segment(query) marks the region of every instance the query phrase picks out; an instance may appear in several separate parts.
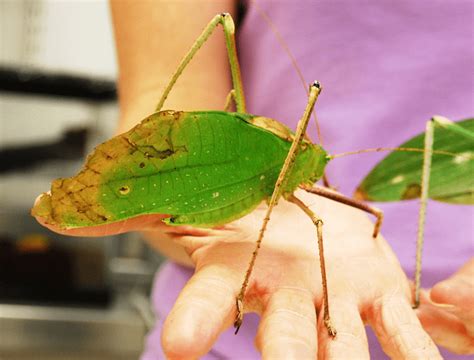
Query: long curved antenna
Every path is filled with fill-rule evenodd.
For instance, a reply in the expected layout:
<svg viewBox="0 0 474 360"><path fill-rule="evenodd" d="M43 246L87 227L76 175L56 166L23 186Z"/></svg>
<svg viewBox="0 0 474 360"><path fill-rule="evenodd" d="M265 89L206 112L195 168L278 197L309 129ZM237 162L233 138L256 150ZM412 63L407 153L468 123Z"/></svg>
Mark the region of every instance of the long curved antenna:
<svg viewBox="0 0 474 360"><path fill-rule="evenodd" d="M365 153L378 152L391 151L410 152L414 152L425 153L427 150L419 148L395 147L380 147L378 148L373 148L365 149L354 151L345 152L333 155L328 155L331 159L354 155ZM432 153L434 154L451 156L456 157L461 157L464 155L441 150L433 150ZM465 156L469 159L467 155Z"/></svg>
<svg viewBox="0 0 474 360"><path fill-rule="evenodd" d="M251 2L255 7L262 18L264 20L274 33L277 40L280 45L287 54L290 59L293 66L302 84L307 96L309 96L309 90L307 86L308 82L307 83L305 79L296 59L292 53L288 45L281 34L276 26L268 15L258 4L257 0L251 0ZM312 115L316 125L319 144L322 146L323 144L323 139L321 131L319 122L315 111L313 111Z"/></svg>

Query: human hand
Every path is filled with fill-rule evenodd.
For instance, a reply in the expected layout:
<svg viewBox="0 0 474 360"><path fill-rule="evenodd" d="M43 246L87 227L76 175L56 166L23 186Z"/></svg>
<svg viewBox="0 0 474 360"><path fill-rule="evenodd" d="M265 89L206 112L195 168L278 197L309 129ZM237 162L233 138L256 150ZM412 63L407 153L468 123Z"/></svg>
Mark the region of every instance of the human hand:
<svg viewBox="0 0 474 360"><path fill-rule="evenodd" d="M322 295L315 229L313 224L297 207L282 200L273 213L245 298L245 311L260 313L261 317L256 343L264 358L315 358L319 351L321 358L369 358L364 322L372 325L386 353L395 358L418 358L429 359L440 358L437 348L422 328L410 305L410 292L407 280L396 258L383 238L371 239L372 225L363 213L332 201L299 192L298 196L308 204L315 204L312 208L324 221L325 248L332 322L338 332L336 339L329 338L321 317L316 321L316 309L321 309ZM163 349L169 358L196 358L208 352L221 332L232 325L236 314L235 299L243 279L265 211L263 205L251 214L222 228L199 236L175 235L175 240L186 248L196 266L195 273L181 293L164 325L162 340Z"/></svg>
<svg viewBox="0 0 474 360"><path fill-rule="evenodd" d="M451 277L437 284L432 289L422 291L421 296L421 305L417 312L419 318L424 328L438 345L442 346L455 353L462 354L474 354L474 258L469 261Z"/></svg>
<svg viewBox="0 0 474 360"><path fill-rule="evenodd" d="M316 321L316 310L322 307L322 293L315 227L307 216L294 205L282 200L273 213L245 298L245 310L257 312L262 315L256 343L264 358L315 358L318 351L322 358L369 358L364 322L372 325L386 353L395 358L440 358L436 347L422 328L410 305L410 292L407 280L394 254L381 236L374 240L371 236L373 225L362 212L334 202L299 191L297 196L307 203L324 221L325 251L332 322L338 332L335 339L330 338L320 316L320 321ZM232 324L236 315L235 300L243 279L265 211L265 205L247 216L218 229L196 229L188 227L170 227L163 224L160 216L146 216L102 227L71 230L73 235L92 236L135 230L144 230L150 238L166 238L184 246L195 265L196 272L181 293L164 325L162 341L164 351L171 358L196 358L208 352L220 333Z"/></svg>

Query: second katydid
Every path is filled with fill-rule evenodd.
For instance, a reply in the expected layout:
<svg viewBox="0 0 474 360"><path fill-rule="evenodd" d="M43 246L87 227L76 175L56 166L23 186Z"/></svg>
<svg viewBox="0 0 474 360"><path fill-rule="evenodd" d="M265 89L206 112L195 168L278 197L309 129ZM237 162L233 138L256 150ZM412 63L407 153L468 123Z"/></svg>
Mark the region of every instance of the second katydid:
<svg viewBox="0 0 474 360"><path fill-rule="evenodd" d="M74 177L53 182L51 193L43 195L33 209L33 215L43 218L45 222L65 228L76 228L110 223L145 214L167 214L165 221L169 224L185 224L210 227L232 221L249 213L264 200L268 200L268 207L251 260L236 301L237 311L235 326L237 332L243 320L245 293L272 210L281 196L299 207L314 221L318 241L324 297L324 322L330 335L335 336L336 331L330 319L323 245L323 221L292 193L299 187L376 215L377 221L372 235L376 237L381 226L382 214L379 210L325 188L312 186L323 176L326 164L331 158L323 148L305 139L306 129L315 103L321 91L321 85L315 81L310 87L308 103L294 133L277 121L264 117L247 114L234 37L234 24L229 14L218 14L207 26L182 61L165 90L155 112L129 131L99 145L88 158L82 171ZM219 24L223 25L233 82L233 88L226 109L234 100L237 112L233 113L213 111L189 112L161 111L164 103L175 82L195 54ZM429 169L427 165L422 188L427 189ZM428 145L427 160L432 151ZM421 197L426 205L426 195Z"/></svg>

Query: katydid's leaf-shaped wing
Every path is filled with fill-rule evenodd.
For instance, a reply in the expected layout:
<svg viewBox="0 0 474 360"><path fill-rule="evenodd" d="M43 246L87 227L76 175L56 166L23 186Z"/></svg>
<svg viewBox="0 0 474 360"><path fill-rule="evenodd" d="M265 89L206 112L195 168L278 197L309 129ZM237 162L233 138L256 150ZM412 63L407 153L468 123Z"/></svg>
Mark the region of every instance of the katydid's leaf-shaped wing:
<svg viewBox="0 0 474 360"><path fill-rule="evenodd" d="M273 192L274 185L291 144L292 133L274 120L257 117L252 115L214 111L188 112L163 111L151 115L132 129L101 144L89 155L81 171L73 177L53 180L50 193L43 193L32 210L32 214L46 224L64 229L72 229L109 224L143 215L163 215L171 225L185 224L205 227L219 225L236 219L248 213ZM322 174L327 160L327 152L313 144L304 143L284 189L291 192L301 183L313 184Z"/></svg>
<svg viewBox="0 0 474 360"><path fill-rule="evenodd" d="M474 204L474 144L472 140L455 132L435 126L433 150L451 152L456 155L433 154L429 193L429 198L443 202L458 204ZM391 153L380 162L376 166L362 182L355 193L358 198L370 201L385 202L413 199L420 196L421 177L423 160L423 153L409 152L396 152ZM424 134L421 134L398 146L404 148L424 148ZM474 119L468 119L455 123L468 131L474 132Z"/></svg>

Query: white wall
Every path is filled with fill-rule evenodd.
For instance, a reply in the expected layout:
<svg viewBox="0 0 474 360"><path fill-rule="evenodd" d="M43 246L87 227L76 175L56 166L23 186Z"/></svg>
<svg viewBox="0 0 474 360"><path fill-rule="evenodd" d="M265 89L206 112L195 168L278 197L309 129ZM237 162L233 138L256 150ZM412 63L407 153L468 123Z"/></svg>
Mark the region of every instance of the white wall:
<svg viewBox="0 0 474 360"><path fill-rule="evenodd" d="M109 6L107 0L0 0L0 65L10 65L32 67L46 70L115 79L117 71ZM28 96L0 92L0 148L14 146L24 146L32 143L57 141L65 130L74 127L86 127L93 132L89 140L91 147L111 136L115 129L117 118L117 108L115 103L96 105L81 101L48 97ZM0 215L18 208L22 211L31 206L36 195L40 192L48 190L50 181L55 177L72 175L79 166L79 162L63 163L55 166L51 165L41 169L29 170L27 175L23 172L5 174L0 177Z"/></svg>
<svg viewBox="0 0 474 360"><path fill-rule="evenodd" d="M30 65L47 69L65 71L74 73L110 77L114 78L117 72L109 7L107 0L0 0L0 63Z"/></svg>

